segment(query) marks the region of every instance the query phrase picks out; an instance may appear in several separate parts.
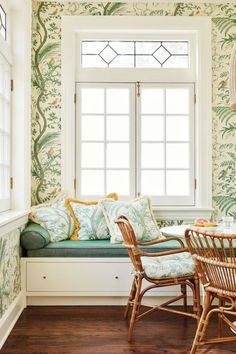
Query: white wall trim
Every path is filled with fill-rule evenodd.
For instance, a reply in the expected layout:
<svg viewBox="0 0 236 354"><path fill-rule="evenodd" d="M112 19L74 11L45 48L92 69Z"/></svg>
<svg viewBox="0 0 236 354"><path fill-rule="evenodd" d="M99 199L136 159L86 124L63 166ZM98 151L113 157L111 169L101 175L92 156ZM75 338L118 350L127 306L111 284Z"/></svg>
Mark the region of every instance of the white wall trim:
<svg viewBox="0 0 236 354"><path fill-rule="evenodd" d="M22 312L25 307L25 297L22 291L19 294L9 307L0 320L0 349L1 349L8 337L15 324Z"/></svg>
<svg viewBox="0 0 236 354"><path fill-rule="evenodd" d="M141 23L146 31L174 30L185 31L189 30L197 32L197 42L200 50L199 57L199 70L197 74L199 78L196 89L198 106L197 116L203 119L198 128L196 136L196 144L200 158L200 164L195 166L197 173L197 186L201 185L201 190L197 187L196 194L196 208L211 209L212 205L211 168L212 159L211 152L211 121L212 117L211 106L211 18L198 16L194 17L154 16L126 16L122 17L118 16L109 16L105 17L95 16L63 16L62 19L62 165L62 190L68 190L71 195L74 195L75 161L75 106L74 101L76 70L76 32L90 31L94 32L107 30L116 31L122 29L122 31L140 29ZM205 52L201 56L201 50Z"/></svg>
<svg viewBox="0 0 236 354"><path fill-rule="evenodd" d="M8 212L0 214L0 234L3 235L17 229L22 226L26 224L28 221L28 211L12 211Z"/></svg>

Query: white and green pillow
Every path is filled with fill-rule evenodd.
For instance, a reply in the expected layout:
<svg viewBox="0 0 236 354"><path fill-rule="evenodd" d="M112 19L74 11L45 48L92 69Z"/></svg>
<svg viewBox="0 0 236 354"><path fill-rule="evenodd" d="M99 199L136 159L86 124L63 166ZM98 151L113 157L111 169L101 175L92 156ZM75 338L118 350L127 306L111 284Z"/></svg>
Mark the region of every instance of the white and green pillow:
<svg viewBox="0 0 236 354"><path fill-rule="evenodd" d="M102 211L98 204L99 203L84 203L76 201L74 202L70 200L69 203L67 201L67 205L71 213L74 218L75 224L75 231L71 239L76 240L76 239L83 240L108 239L110 238L110 234Z"/></svg>
<svg viewBox="0 0 236 354"><path fill-rule="evenodd" d="M43 227L48 230L50 237L50 242L55 242L64 240L70 238L73 233L74 229L74 222L71 216L69 211L65 205L65 201L68 196L66 193L61 193L58 197L51 202L46 204L39 205L32 208L29 217L30 220L41 225Z"/></svg>
<svg viewBox="0 0 236 354"><path fill-rule="evenodd" d="M154 216L152 210L150 198L143 196L128 203L119 201L113 201L109 199L105 199L99 202L104 214L111 236L111 243L119 243L123 242L122 236L118 226L115 221L118 217L122 215L126 216L133 228L136 236L137 240L143 242L151 241L157 239L163 238L163 237L158 227Z"/></svg>

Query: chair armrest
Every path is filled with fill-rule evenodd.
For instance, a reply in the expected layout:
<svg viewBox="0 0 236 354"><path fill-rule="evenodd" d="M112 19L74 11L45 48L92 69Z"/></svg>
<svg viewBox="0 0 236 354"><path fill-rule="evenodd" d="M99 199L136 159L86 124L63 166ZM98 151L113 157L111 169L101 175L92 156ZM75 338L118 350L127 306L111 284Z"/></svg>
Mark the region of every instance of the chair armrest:
<svg viewBox="0 0 236 354"><path fill-rule="evenodd" d="M137 248L134 249L134 253L137 255L151 257L156 257L170 255L179 253L188 252L189 252L188 248L184 247L185 248L182 248L174 250L166 251L155 253L149 253L141 250Z"/></svg>
<svg viewBox="0 0 236 354"><path fill-rule="evenodd" d="M157 240L145 242L141 242L137 241L137 244L140 246L146 246L158 244L166 242L173 240L175 240L179 242L181 247L185 247L185 246L182 240L177 237L173 236L174 237L170 237Z"/></svg>

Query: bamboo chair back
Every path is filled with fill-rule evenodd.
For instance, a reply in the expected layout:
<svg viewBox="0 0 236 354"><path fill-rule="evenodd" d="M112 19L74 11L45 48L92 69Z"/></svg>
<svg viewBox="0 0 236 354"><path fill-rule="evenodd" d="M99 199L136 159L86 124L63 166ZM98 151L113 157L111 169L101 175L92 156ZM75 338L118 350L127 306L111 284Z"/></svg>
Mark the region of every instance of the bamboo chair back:
<svg viewBox="0 0 236 354"><path fill-rule="evenodd" d="M124 242L124 246L127 248L129 256L132 262L134 268L136 272L144 272L140 256L137 251L138 251L138 243L134 233L133 229L128 220L125 216L120 216L116 222L118 225L122 235Z"/></svg>
<svg viewBox="0 0 236 354"><path fill-rule="evenodd" d="M202 231L191 229L187 229L185 233L186 242L196 264L197 271L204 286L206 287L210 287L210 290L216 293L228 296L236 296L236 235L229 235Z"/></svg>

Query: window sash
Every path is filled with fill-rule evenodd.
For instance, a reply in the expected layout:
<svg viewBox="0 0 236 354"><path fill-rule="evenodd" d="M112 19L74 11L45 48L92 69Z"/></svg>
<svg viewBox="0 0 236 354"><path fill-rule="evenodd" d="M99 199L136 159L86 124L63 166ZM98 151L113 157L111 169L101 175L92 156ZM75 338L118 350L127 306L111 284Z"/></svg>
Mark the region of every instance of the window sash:
<svg viewBox="0 0 236 354"><path fill-rule="evenodd" d="M184 84L186 83L172 84L160 83L152 84L142 83L140 89L140 96L137 97L137 118L136 122L137 128L137 150L136 154L137 162L137 194L146 194L142 192L142 171L163 171L164 177L164 195L152 195L152 203L157 206L195 206L195 192L194 188L195 172L195 148L194 129L195 125L194 120L194 84ZM146 142L149 143L159 143L164 145L164 168L142 168L141 157L142 159L142 150L141 152L142 143L147 141L142 141L141 135L142 129L141 124L142 114L141 110L142 94L142 89L157 89L159 88L163 89L165 93L167 89L188 89L189 95L189 113L185 115L189 117L189 138L187 141L183 140L175 141L166 139L166 116L176 116L176 114L168 114L166 111L166 107L164 107L164 112L158 115L164 117L164 139L157 142L156 140ZM182 144L189 143L189 168L169 168L166 165L166 154L167 145L173 143ZM172 172L185 171L189 171L189 176L188 180L189 184L189 195L166 195L167 191L167 177L168 171ZM156 116L156 114L151 115L149 116Z"/></svg>
<svg viewBox="0 0 236 354"><path fill-rule="evenodd" d="M11 95L10 88L10 78L11 66L4 57L0 54L0 111L0 151L0 212L10 209L10 185L11 163L11 112L10 99Z"/></svg>
<svg viewBox="0 0 236 354"><path fill-rule="evenodd" d="M76 90L78 99L78 103L76 109L76 115L78 118L76 121L76 174L77 178L76 195L82 196L84 198L89 199L93 198L98 199L112 192L119 192L116 190L112 190L108 189L107 177L106 174L113 171L117 171L118 174L122 171L126 171L129 172L129 194L125 195L119 194L123 200L128 200L135 195L135 182L134 184L135 177L134 173L135 169L135 84L95 83L81 83L76 85ZM105 90L108 89L128 89L129 93L129 106L130 110L129 115L125 113L123 114L116 113L112 114L107 113L105 108L104 113L94 114L96 116L104 116L104 139L102 140L91 139L87 140L83 140L81 135L82 129L82 120L81 118L83 114L81 110L82 106L81 102L82 98L82 90L87 88L101 88ZM129 136L127 140L108 140L106 136L107 132L107 126L106 121L108 116L129 116ZM90 144L104 144L104 167L82 167L82 145L87 143ZM126 144L129 143L129 166L123 167L107 167L107 154L108 144ZM86 194L82 194L81 180L83 171L98 171L97 177L101 179L101 174L104 173L104 182L103 193L90 195ZM92 115L88 113L83 115L87 116ZM95 179L94 183L96 183Z"/></svg>

